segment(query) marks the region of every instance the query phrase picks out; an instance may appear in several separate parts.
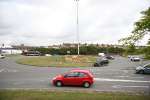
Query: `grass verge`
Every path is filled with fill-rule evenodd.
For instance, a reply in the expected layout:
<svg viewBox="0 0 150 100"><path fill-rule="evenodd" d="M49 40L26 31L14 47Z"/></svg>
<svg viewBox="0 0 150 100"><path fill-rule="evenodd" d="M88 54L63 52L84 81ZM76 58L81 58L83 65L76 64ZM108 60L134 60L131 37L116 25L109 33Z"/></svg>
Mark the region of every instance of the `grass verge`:
<svg viewBox="0 0 150 100"><path fill-rule="evenodd" d="M95 61L96 61L96 57L94 56L78 56L80 57L72 56L52 56L50 57L41 56L37 57L24 57L20 59L19 58L16 62L20 64L30 65L34 66L53 67L83 67L92 66Z"/></svg>
<svg viewBox="0 0 150 100"><path fill-rule="evenodd" d="M0 100L150 100L150 95L141 95L143 94L139 95L132 94L120 93L98 93L94 92L90 93L76 92L60 92L45 91L25 90L0 90Z"/></svg>

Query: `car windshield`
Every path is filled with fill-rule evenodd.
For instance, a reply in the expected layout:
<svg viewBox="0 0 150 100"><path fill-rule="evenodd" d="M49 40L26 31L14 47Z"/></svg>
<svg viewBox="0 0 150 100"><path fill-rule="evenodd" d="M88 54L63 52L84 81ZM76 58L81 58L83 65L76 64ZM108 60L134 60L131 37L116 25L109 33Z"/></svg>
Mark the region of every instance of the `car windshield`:
<svg viewBox="0 0 150 100"><path fill-rule="evenodd" d="M150 64L146 64L145 66L146 68L150 68Z"/></svg>

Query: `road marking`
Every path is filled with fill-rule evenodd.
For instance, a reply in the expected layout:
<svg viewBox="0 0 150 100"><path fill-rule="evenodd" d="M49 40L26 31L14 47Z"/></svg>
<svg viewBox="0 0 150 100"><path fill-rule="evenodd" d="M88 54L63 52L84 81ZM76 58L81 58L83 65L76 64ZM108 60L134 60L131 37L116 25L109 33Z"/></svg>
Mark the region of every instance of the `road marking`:
<svg viewBox="0 0 150 100"><path fill-rule="evenodd" d="M11 69L4 69L6 68L2 69L1 68L0 72L19 72L17 70Z"/></svg>
<svg viewBox="0 0 150 100"><path fill-rule="evenodd" d="M129 80L117 79L113 79L101 78L94 78L95 81L103 81L116 82L129 82L142 83L150 83L150 81L146 81L136 80Z"/></svg>
<svg viewBox="0 0 150 100"><path fill-rule="evenodd" d="M119 85L115 85L111 87L116 88L150 88L150 86L129 86Z"/></svg>
<svg viewBox="0 0 150 100"><path fill-rule="evenodd" d="M17 82L13 83L13 85L21 85L25 83L23 82Z"/></svg>
<svg viewBox="0 0 150 100"><path fill-rule="evenodd" d="M117 76L115 77L126 78L143 78L145 77L141 77L129 76Z"/></svg>
<svg viewBox="0 0 150 100"><path fill-rule="evenodd" d="M124 73L128 73L128 70L123 70Z"/></svg>

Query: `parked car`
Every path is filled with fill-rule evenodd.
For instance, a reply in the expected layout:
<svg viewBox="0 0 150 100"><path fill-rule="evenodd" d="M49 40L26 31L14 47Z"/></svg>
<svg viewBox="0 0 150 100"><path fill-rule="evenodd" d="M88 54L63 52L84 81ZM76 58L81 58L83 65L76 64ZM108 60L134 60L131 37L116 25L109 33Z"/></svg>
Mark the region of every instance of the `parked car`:
<svg viewBox="0 0 150 100"><path fill-rule="evenodd" d="M136 69L136 73L145 74L150 74L150 63L148 64L146 64L142 66L138 66Z"/></svg>
<svg viewBox="0 0 150 100"><path fill-rule="evenodd" d="M130 59L131 57L131 55L126 56Z"/></svg>
<svg viewBox="0 0 150 100"><path fill-rule="evenodd" d="M4 55L0 54L0 59L4 59L6 57Z"/></svg>
<svg viewBox="0 0 150 100"><path fill-rule="evenodd" d="M94 63L94 67L99 67L105 65L107 65L109 62L110 61L106 58L105 57L101 58L99 58L101 57L97 58L96 62Z"/></svg>
<svg viewBox="0 0 150 100"><path fill-rule="evenodd" d="M81 70L77 69L79 70L72 70L69 72L64 74L58 75L52 79L52 84L58 87L60 87L64 85L71 85L82 86L86 88L89 88L93 83L94 82L93 75L90 71L86 70Z"/></svg>
<svg viewBox="0 0 150 100"><path fill-rule="evenodd" d="M130 59L132 61L140 61L141 60L140 57L136 56L131 56Z"/></svg>
<svg viewBox="0 0 150 100"><path fill-rule="evenodd" d="M114 57L110 55L108 55L104 56L108 59L113 60L114 58Z"/></svg>
<svg viewBox="0 0 150 100"><path fill-rule="evenodd" d="M49 57L53 55L49 54L45 54L45 56L48 56Z"/></svg>

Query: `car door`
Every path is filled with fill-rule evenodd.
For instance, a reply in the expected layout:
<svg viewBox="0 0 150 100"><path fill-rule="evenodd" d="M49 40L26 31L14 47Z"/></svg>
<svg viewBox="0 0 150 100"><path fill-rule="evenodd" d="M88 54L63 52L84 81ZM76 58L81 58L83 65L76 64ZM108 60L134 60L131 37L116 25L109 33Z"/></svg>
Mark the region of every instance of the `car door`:
<svg viewBox="0 0 150 100"><path fill-rule="evenodd" d="M144 71L145 73L149 73L150 75L150 64L147 65L143 68L145 68Z"/></svg>
<svg viewBox="0 0 150 100"><path fill-rule="evenodd" d="M77 74L79 73L75 72L69 72L71 73L66 73L68 74L64 75L63 83L66 85L76 85L77 83Z"/></svg>
<svg viewBox="0 0 150 100"><path fill-rule="evenodd" d="M76 80L77 85L82 85L85 80L87 80L88 76L84 73L83 72L79 72Z"/></svg>

